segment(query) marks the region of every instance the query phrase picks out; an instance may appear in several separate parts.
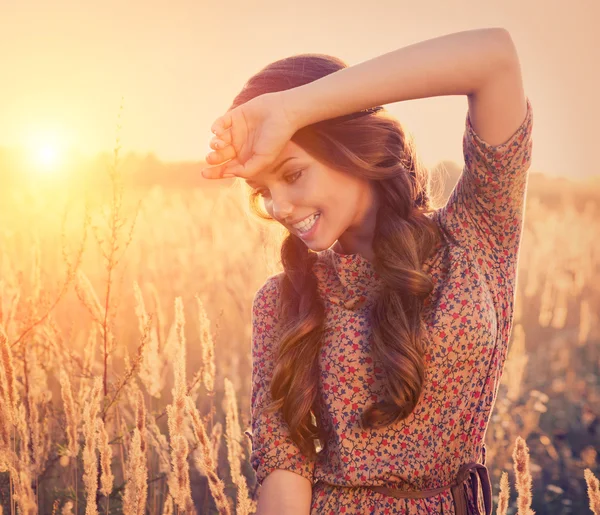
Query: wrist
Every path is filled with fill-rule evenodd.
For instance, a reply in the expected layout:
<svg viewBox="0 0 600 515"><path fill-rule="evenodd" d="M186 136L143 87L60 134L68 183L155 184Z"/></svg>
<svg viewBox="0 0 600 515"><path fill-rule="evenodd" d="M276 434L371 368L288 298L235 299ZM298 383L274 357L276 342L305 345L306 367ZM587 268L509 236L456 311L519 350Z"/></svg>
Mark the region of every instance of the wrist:
<svg viewBox="0 0 600 515"><path fill-rule="evenodd" d="M294 129L294 132L312 123L314 123L307 117L308 110L303 103L303 86L299 86L287 90L279 91L283 108L287 118Z"/></svg>

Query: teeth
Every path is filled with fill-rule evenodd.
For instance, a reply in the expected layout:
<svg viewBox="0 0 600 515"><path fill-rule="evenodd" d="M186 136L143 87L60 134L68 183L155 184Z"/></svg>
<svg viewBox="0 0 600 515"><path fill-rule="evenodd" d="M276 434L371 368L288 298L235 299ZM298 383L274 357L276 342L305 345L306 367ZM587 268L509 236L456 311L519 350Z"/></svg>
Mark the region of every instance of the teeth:
<svg viewBox="0 0 600 515"><path fill-rule="evenodd" d="M308 218L297 224L293 225L294 228L300 231L305 232L311 229L318 217L319 217L320 213L315 214L317 215L312 215Z"/></svg>

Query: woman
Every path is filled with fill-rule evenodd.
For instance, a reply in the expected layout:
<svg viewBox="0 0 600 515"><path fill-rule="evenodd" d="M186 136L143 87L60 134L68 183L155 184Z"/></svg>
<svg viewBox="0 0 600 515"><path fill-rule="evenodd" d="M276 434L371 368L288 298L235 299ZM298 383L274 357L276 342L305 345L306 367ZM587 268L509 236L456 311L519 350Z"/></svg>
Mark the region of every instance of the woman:
<svg viewBox="0 0 600 515"><path fill-rule="evenodd" d="M252 321L252 464L258 480L258 514L354 514L491 513L491 487L485 461L484 438L503 370L512 323L517 266L532 145L532 107L524 92L518 56L510 34L499 27L459 32L411 45L348 68L337 58L316 54L294 56L268 65L249 80L226 114L215 121L205 178L241 177L253 188L253 206L261 196L268 216L290 230L280 250L284 272L268 278L254 298ZM382 111L380 104L425 97L464 94L469 102L463 141L465 168L446 205L433 210L428 194L427 178L400 123Z"/></svg>

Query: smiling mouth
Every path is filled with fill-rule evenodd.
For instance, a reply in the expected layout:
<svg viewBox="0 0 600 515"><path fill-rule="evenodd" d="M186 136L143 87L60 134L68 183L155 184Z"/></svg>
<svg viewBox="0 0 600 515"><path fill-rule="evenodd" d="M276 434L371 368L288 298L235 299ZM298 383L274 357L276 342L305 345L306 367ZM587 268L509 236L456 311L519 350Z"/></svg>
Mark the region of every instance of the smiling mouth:
<svg viewBox="0 0 600 515"><path fill-rule="evenodd" d="M317 211L316 215L310 215L309 219L314 216L314 218L311 224L308 229L306 229L307 225L304 225L302 229L298 228L294 228L294 232L303 239L311 238L320 222L321 217L321 213Z"/></svg>

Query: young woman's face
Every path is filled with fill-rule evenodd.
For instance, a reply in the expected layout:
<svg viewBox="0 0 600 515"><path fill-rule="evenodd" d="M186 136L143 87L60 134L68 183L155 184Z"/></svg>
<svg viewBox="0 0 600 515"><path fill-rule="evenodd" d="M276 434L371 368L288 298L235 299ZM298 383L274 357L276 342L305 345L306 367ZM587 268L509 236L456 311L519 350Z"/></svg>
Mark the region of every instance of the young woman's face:
<svg viewBox="0 0 600 515"><path fill-rule="evenodd" d="M261 172L245 182L262 195L266 211L290 231L302 239L310 249L317 252L331 247L339 239L344 253L348 254L364 250L360 246L371 239L373 233L375 216L373 192L369 182L349 175L326 166L315 159L298 145L290 140L286 145L272 167ZM298 227L297 223L303 221L304 226Z"/></svg>

